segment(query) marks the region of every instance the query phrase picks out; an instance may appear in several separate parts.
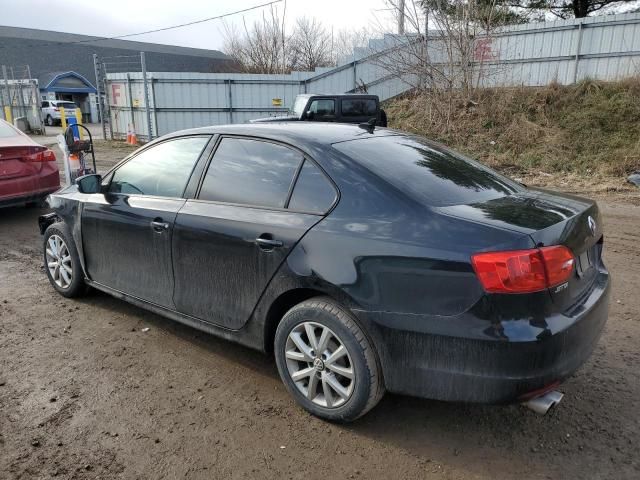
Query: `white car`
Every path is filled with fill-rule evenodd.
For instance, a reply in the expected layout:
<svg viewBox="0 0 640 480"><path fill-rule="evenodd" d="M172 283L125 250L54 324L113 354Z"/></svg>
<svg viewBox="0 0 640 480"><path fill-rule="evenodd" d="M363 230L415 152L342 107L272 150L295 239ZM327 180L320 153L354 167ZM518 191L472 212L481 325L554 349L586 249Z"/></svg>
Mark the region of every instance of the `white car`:
<svg viewBox="0 0 640 480"><path fill-rule="evenodd" d="M79 107L74 102L59 100L44 100L41 105L42 117L47 126L53 126L61 123L61 119L60 108L64 108L66 117L75 115L75 109Z"/></svg>

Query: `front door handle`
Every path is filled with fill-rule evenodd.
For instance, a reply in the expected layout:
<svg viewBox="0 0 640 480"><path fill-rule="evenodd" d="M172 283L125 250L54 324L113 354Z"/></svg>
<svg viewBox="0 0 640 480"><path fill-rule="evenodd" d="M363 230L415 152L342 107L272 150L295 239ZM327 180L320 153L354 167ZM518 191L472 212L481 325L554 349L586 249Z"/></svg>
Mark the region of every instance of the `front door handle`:
<svg viewBox="0 0 640 480"><path fill-rule="evenodd" d="M151 222L151 226L153 230L159 233L161 233L169 229L169 223L163 222L162 223L161 219L156 219Z"/></svg>
<svg viewBox="0 0 640 480"><path fill-rule="evenodd" d="M275 240L271 238L266 238L265 236L261 236L255 240L259 247L265 250L271 250L277 247L283 247L283 242L279 240Z"/></svg>

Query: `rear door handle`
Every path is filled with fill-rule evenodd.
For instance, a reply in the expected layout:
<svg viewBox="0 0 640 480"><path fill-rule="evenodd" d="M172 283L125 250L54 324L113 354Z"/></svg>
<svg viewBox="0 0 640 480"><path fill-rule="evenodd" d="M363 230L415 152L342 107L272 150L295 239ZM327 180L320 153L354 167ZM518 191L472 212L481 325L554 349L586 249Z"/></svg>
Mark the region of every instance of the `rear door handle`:
<svg viewBox="0 0 640 480"><path fill-rule="evenodd" d="M169 229L169 223L163 222L159 220L153 220L151 223L151 228L152 226L153 230L159 233Z"/></svg>
<svg viewBox="0 0 640 480"><path fill-rule="evenodd" d="M260 248L267 250L270 250L277 247L281 247L283 246L283 242L279 240L269 239L271 238L258 237L257 239L256 237L256 242Z"/></svg>

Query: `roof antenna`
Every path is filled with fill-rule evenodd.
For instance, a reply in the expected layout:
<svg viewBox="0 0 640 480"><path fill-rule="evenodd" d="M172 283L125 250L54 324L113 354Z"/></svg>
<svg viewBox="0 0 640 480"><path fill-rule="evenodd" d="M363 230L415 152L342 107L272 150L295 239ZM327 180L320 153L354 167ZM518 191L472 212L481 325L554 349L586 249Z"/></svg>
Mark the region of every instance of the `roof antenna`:
<svg viewBox="0 0 640 480"><path fill-rule="evenodd" d="M373 133L376 125L376 120L375 118L371 118L370 120L365 123L361 123L357 126L360 128L368 131L368 133Z"/></svg>

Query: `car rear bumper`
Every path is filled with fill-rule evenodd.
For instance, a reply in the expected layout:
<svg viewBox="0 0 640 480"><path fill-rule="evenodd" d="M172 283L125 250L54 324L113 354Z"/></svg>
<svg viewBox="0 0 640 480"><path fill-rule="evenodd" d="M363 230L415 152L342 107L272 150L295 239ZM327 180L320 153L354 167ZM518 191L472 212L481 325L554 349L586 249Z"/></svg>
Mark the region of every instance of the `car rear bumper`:
<svg viewBox="0 0 640 480"><path fill-rule="evenodd" d="M608 272L601 270L590 289L576 306L561 314L553 314L541 319L535 316L529 319L491 321L485 318L465 317L464 322L468 322L468 336L462 335L459 321L454 335L443 335L441 330L435 333L424 327L432 321L413 314L410 320L416 327L408 328L407 319L398 314L355 311L356 315L368 325L380 356L387 389L392 392L440 400L489 403L509 403L569 377L587 360L595 348L607 319L610 284ZM492 335L482 338L477 335L479 324L491 325ZM443 317L439 322L446 322L449 317Z"/></svg>
<svg viewBox="0 0 640 480"><path fill-rule="evenodd" d="M16 205L19 205L30 202L37 201L58 190L59 186L55 188L49 188L15 196L7 197L9 196L0 196L0 208L8 207Z"/></svg>
<svg viewBox="0 0 640 480"><path fill-rule="evenodd" d="M38 174L29 176L10 179L4 179L0 178L0 206L9 206L41 199L47 195L56 191L60 188L60 178L58 168L56 162L46 162L41 170Z"/></svg>

